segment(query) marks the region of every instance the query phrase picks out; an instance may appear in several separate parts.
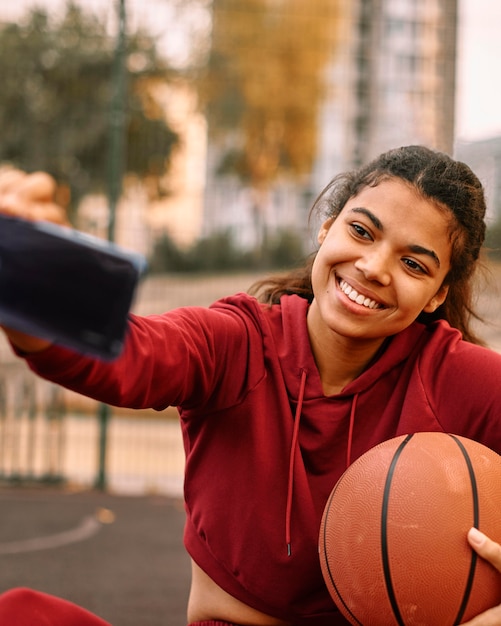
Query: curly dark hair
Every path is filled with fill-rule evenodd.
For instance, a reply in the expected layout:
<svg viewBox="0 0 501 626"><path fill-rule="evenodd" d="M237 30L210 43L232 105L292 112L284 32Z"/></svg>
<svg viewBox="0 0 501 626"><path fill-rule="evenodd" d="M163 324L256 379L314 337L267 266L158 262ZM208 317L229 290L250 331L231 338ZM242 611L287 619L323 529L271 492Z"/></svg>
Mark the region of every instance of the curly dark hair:
<svg viewBox="0 0 501 626"><path fill-rule="evenodd" d="M337 217L349 199L357 195L364 187L377 185L384 180L397 178L409 182L425 198L431 200L450 214L451 260L451 268L445 280L449 290L445 302L432 314L422 313L418 319L426 324L437 319L444 319L462 332L464 339L473 343L483 343L471 328L472 318L478 318L473 305L473 278L485 237L486 226L485 221L486 204L483 186L478 178L468 166L444 153L421 146L414 145L397 148L384 153L363 167L336 176L320 193L311 210L325 219ZM283 294L296 294L311 302L314 296L311 283L311 270L316 253L312 254L303 267L279 276L273 276L257 282L250 289L261 301L272 304L278 302Z"/></svg>

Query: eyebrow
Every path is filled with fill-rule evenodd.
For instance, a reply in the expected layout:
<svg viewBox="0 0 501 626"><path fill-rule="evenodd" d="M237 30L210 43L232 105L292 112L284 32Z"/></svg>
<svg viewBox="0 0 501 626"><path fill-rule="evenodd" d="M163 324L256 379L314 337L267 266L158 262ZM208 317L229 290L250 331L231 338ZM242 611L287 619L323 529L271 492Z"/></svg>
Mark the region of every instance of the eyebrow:
<svg viewBox="0 0 501 626"><path fill-rule="evenodd" d="M441 266L439 258L435 252L420 245L416 244L412 244L408 246L408 250L414 253L429 256L435 263L438 268ZM355 207L349 210L356 213L360 213L366 216L373 224L379 231L384 232L384 228L382 223L372 212L365 208L361 207Z"/></svg>

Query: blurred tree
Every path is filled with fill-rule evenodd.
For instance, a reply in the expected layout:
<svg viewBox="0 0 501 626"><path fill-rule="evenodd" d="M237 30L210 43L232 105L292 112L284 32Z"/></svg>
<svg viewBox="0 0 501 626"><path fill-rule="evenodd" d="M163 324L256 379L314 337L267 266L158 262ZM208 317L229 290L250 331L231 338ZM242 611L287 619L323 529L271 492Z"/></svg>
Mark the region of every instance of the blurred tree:
<svg viewBox="0 0 501 626"><path fill-rule="evenodd" d="M29 171L43 169L71 187L74 207L84 193L105 190L109 156L110 104L112 93L112 72L115 38L108 30L105 22L70 0L63 16L54 22L43 9L32 9L20 23L4 25L0 30L0 73L2 77L2 88L0 92L0 161L8 161ZM159 191L158 181L165 172L171 152L177 141L177 135L167 125L164 112L152 96L155 82L168 80L169 72L160 59L153 39L142 31L136 31L127 37L128 104L127 109L127 148L125 171L148 181L148 187Z"/></svg>
<svg viewBox="0 0 501 626"><path fill-rule="evenodd" d="M319 131L319 114L324 94L325 76L334 53L339 19L338 0L213 0L213 22L212 43L207 67L201 79L201 91L208 110L209 132L213 141L221 140L222 148L218 174L236 174L254 189L255 212L259 215L266 203L266 195L273 181L281 174L299 178L310 173L316 156Z"/></svg>

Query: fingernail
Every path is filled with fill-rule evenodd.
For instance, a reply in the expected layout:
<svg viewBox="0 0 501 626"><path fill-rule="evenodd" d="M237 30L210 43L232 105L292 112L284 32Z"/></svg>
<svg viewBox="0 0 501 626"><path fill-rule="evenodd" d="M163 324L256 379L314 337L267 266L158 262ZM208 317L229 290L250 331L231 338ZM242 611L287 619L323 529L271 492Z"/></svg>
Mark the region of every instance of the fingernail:
<svg viewBox="0 0 501 626"><path fill-rule="evenodd" d="M486 536L476 528L472 527L469 531L468 535L471 542L478 546L482 545L486 538Z"/></svg>

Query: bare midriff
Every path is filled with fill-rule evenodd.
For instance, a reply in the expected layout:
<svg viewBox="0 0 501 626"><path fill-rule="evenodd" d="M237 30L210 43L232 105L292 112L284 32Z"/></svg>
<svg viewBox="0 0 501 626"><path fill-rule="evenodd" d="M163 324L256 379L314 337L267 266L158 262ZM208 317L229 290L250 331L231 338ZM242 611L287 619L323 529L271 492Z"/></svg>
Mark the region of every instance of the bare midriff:
<svg viewBox="0 0 501 626"><path fill-rule="evenodd" d="M241 626L290 626L290 623L267 615L248 606L227 593L212 580L197 564L192 561L192 581L188 607L188 623L209 620L220 620Z"/></svg>

